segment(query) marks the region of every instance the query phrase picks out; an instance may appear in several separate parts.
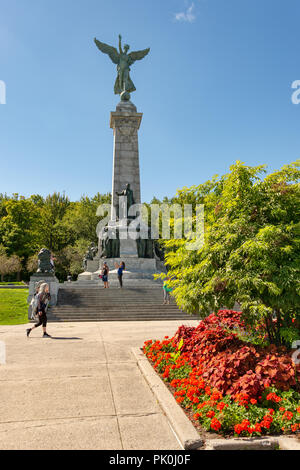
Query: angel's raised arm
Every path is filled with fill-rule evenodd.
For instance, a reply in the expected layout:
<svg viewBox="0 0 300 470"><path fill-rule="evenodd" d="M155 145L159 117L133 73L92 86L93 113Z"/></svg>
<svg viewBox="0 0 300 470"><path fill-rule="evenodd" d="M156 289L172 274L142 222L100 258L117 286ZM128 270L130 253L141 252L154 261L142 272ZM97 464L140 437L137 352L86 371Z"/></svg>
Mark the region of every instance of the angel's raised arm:
<svg viewBox="0 0 300 470"><path fill-rule="evenodd" d="M116 48L112 46L110 46L106 44L101 42L95 38L94 41L99 50L104 53L108 55L110 55L109 56L113 63L118 64L119 62L119 54Z"/></svg>
<svg viewBox="0 0 300 470"><path fill-rule="evenodd" d="M122 37L123 36L119 35L119 53L122 54L123 54L122 46L121 41L122 41Z"/></svg>

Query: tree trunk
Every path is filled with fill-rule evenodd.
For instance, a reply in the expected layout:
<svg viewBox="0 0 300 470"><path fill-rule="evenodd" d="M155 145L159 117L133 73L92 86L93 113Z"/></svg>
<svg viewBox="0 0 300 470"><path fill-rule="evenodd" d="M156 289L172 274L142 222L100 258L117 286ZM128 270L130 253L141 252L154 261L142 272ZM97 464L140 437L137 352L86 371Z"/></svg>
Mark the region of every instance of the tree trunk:
<svg viewBox="0 0 300 470"><path fill-rule="evenodd" d="M276 345L279 346L282 344L282 340L280 336L280 331L281 317L280 310L275 309L276 318L277 320L276 324L275 329Z"/></svg>
<svg viewBox="0 0 300 470"><path fill-rule="evenodd" d="M269 314L266 318L266 327L269 339L270 344L274 344L276 343L275 338L273 332L272 315Z"/></svg>

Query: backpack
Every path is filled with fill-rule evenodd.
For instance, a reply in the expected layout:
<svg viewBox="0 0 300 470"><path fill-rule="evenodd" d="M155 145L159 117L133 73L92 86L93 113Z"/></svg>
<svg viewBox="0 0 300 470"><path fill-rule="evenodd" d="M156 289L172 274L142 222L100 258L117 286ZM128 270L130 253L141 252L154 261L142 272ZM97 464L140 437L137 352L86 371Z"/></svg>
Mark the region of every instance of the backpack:
<svg viewBox="0 0 300 470"><path fill-rule="evenodd" d="M31 310L31 314L30 318L31 320L35 320L37 315L38 300L37 295L34 295L30 303Z"/></svg>

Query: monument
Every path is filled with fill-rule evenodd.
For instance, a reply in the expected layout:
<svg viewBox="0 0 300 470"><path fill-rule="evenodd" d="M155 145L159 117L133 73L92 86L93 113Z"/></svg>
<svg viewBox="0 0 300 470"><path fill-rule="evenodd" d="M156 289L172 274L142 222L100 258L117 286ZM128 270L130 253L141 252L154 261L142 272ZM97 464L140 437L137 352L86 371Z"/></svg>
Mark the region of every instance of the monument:
<svg viewBox="0 0 300 470"><path fill-rule="evenodd" d="M101 52L108 55L112 62L117 65L117 75L114 86L114 93L120 95L120 102L110 116L110 125L114 135L112 190L112 199L110 220L106 228L99 235L98 253L90 259L86 259L84 267L85 271L78 276L79 281L84 280L97 280L105 259L111 271L110 276L115 274L115 263L125 262L126 267L125 278L138 279L148 278L153 280L153 274L161 272L164 268L157 242L149 237L150 230L147 225L134 210L141 202L138 133L141 123L143 114L137 111L136 106L132 103L130 94L136 90L135 86L130 76L131 65L135 62L144 58L149 52L150 48L129 53L130 46L126 44L122 48L122 38L119 34L119 51L114 47L94 39L96 45ZM136 228L130 236L128 236L132 223Z"/></svg>

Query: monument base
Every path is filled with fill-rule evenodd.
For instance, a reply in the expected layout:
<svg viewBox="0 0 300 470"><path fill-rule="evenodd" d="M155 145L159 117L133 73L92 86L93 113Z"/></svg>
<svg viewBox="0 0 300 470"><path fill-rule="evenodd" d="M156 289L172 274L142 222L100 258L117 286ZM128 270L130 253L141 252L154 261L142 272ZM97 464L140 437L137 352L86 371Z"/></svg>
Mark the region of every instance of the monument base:
<svg viewBox="0 0 300 470"><path fill-rule="evenodd" d="M103 258L101 259L97 270L93 272L86 272L79 274L77 282L94 281L100 280L99 275L101 275L103 264L105 261L109 268L109 281L118 279L116 265L120 265L122 261L125 263L125 269L123 273L123 280L130 279L132 283L135 280L141 280L145 279L150 280L154 280L154 274L159 274L166 271L163 264L154 258L150 259L146 258L137 258L129 256L130 257L114 258Z"/></svg>

